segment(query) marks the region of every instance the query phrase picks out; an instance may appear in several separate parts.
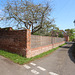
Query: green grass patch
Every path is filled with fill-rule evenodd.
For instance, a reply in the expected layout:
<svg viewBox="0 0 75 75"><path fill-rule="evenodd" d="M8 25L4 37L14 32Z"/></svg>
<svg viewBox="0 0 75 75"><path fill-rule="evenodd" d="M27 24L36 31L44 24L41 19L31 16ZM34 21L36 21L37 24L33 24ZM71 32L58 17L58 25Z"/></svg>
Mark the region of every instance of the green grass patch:
<svg viewBox="0 0 75 75"><path fill-rule="evenodd" d="M0 55L1 55L13 61L14 63L23 64L27 63L34 60L38 58L40 58L49 54L56 50L64 45L66 44L64 44L60 46L52 49L46 52L40 54L36 56L30 58L26 58L19 55L8 52L1 50L0 51Z"/></svg>

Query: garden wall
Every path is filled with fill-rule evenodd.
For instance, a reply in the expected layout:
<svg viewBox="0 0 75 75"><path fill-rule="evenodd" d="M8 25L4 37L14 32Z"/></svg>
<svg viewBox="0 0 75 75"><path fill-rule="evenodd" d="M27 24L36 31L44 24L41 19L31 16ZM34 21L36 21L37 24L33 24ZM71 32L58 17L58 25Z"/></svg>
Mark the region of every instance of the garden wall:
<svg viewBox="0 0 75 75"><path fill-rule="evenodd" d="M0 30L0 48L7 51L14 53L16 53L20 55L24 56L28 58L35 56L39 54L47 51L51 49L59 46L60 45L65 43L65 42L64 38L53 37L45 36L31 35L31 31L28 29L24 30Z"/></svg>
<svg viewBox="0 0 75 75"><path fill-rule="evenodd" d="M45 52L51 49L59 46L60 45L64 44L65 43L65 39L63 38L53 37L45 36L31 35L31 49L27 51L27 57L32 57L44 52Z"/></svg>
<svg viewBox="0 0 75 75"><path fill-rule="evenodd" d="M28 46L27 46L27 42L29 42L27 41L28 40L28 37L29 35L28 35L28 30L15 30L14 32L13 30L0 30L0 47L2 49L13 53L16 53L22 55L22 56L26 56L26 50ZM30 34L30 33L29 34Z"/></svg>

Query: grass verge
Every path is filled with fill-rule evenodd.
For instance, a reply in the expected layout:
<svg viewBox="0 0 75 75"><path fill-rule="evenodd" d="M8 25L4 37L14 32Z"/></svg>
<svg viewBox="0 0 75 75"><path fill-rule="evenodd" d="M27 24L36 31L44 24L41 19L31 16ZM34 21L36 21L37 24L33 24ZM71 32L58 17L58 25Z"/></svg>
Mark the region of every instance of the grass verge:
<svg viewBox="0 0 75 75"><path fill-rule="evenodd" d="M40 54L36 56L30 58L26 58L19 55L10 53L2 50L0 50L0 55L1 55L11 60L15 63L21 64L21 65L29 62L34 60L38 58L40 58L49 54L56 50L64 45L66 44L64 44L60 46L52 49L46 52Z"/></svg>

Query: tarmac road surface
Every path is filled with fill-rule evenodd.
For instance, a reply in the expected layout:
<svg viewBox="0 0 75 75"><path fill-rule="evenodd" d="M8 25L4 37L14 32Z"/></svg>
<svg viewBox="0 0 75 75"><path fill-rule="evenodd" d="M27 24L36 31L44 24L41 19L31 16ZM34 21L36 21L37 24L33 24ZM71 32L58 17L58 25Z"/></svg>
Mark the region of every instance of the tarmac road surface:
<svg viewBox="0 0 75 75"><path fill-rule="evenodd" d="M21 65L13 63L13 62L6 58L2 56L0 56L0 75L75 75L75 64L73 60L72 61L73 57L71 55L71 49L72 43L70 43L66 44L66 45L62 47L50 54L46 56L31 62L27 64Z"/></svg>

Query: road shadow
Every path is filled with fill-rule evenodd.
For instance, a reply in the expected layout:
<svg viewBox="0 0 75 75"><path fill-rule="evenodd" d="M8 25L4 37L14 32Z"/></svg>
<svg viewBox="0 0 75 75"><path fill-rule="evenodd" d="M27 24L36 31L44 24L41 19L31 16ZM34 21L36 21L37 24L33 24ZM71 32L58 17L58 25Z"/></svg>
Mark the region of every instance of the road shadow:
<svg viewBox="0 0 75 75"><path fill-rule="evenodd" d="M68 53L71 60L72 61L75 63L75 59L73 55L74 47L75 44L74 44L69 48Z"/></svg>
<svg viewBox="0 0 75 75"><path fill-rule="evenodd" d="M69 48L71 47L66 45L64 46L61 47L60 45L61 48ZM66 42L66 44L74 44L74 42Z"/></svg>
<svg viewBox="0 0 75 75"><path fill-rule="evenodd" d="M63 48L71 48L68 46L62 46L64 47L60 47Z"/></svg>
<svg viewBox="0 0 75 75"><path fill-rule="evenodd" d="M75 42L66 42L66 44L74 44Z"/></svg>

